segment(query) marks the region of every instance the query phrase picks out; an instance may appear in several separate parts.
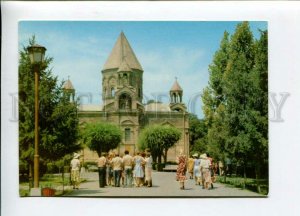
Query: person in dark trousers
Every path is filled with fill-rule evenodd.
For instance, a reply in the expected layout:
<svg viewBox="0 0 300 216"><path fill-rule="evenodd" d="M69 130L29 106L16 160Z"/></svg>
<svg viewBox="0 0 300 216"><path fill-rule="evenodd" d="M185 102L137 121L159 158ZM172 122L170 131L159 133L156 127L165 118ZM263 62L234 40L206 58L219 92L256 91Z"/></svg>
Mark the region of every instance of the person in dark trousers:
<svg viewBox="0 0 300 216"><path fill-rule="evenodd" d="M102 153L100 158L97 161L99 177L99 187L101 188L105 187L106 183L106 164L107 162L106 157L106 153Z"/></svg>
<svg viewBox="0 0 300 216"><path fill-rule="evenodd" d="M212 180L214 177L214 171L213 162L213 158L210 157L209 153L206 153L207 157L207 158L210 162L210 167L209 167L211 175ZM211 189L213 189L213 183L211 180Z"/></svg>
<svg viewBox="0 0 300 216"><path fill-rule="evenodd" d="M123 161L119 156L119 154L116 154L114 158L113 158L111 163L112 163L113 170L114 176L114 186L116 187L120 187L120 181L122 170L123 165Z"/></svg>

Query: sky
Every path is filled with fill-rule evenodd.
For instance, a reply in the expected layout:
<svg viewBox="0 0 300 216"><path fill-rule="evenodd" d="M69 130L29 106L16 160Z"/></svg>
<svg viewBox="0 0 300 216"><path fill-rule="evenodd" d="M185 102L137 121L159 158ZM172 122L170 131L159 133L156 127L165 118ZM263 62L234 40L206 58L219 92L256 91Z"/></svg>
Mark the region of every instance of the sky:
<svg viewBox="0 0 300 216"><path fill-rule="evenodd" d="M199 118L203 118L201 93L208 84L209 75L208 68L212 61L214 54L218 49L225 30L233 35L238 22L206 22L190 21L154 22L134 21L130 22L102 21L19 21L19 49L28 46L28 41L34 34L38 44L47 47L46 56L55 58L50 66L54 75L61 81L70 79L76 91L77 96L83 96L80 104L102 104L102 76L101 71L119 35L123 31L144 70L143 81L144 101L152 99L169 103L169 92L176 78L183 90L183 101L186 105L189 112L196 114ZM259 29L267 30L267 22L259 21L252 21L250 26L255 38L259 38Z"/></svg>

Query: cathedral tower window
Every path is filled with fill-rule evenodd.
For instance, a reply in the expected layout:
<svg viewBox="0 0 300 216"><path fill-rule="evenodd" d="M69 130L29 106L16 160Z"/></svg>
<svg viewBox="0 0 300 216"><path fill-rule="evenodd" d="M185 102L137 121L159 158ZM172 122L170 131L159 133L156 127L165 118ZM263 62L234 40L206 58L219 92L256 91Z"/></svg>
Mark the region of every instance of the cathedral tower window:
<svg viewBox="0 0 300 216"><path fill-rule="evenodd" d="M119 109L131 109L132 100L130 96L127 94L122 94L119 98Z"/></svg>
<svg viewBox="0 0 300 216"><path fill-rule="evenodd" d="M113 86L111 89L111 96L114 97L115 95L115 90Z"/></svg>
<svg viewBox="0 0 300 216"><path fill-rule="evenodd" d="M125 128L125 141L130 141L131 137L131 129L129 128Z"/></svg>

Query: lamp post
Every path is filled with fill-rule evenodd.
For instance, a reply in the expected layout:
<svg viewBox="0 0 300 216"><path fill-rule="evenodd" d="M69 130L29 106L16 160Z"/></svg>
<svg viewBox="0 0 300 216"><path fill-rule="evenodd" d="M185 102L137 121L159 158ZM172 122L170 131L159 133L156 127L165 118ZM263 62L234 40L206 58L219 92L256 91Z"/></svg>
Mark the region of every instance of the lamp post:
<svg viewBox="0 0 300 216"><path fill-rule="evenodd" d="M34 154L34 187L35 191L33 195L40 195L39 184L39 130L38 132L39 124L39 78L40 66L44 59L46 48L42 46L36 44L27 48L29 55L32 66L33 65L35 80L35 133Z"/></svg>

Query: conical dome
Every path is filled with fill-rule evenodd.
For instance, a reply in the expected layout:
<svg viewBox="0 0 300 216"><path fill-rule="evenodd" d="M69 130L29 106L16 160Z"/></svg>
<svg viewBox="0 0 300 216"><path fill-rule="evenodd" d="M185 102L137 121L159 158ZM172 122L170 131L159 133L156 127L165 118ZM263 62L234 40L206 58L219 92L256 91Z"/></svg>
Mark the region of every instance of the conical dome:
<svg viewBox="0 0 300 216"><path fill-rule="evenodd" d="M129 43L123 32L122 31L116 42L109 57L104 65L103 70L103 71L109 69L119 69L121 66L123 61L125 60L127 64L130 69L137 69L143 71L143 70Z"/></svg>
<svg viewBox="0 0 300 216"><path fill-rule="evenodd" d="M177 83L177 79L176 79L170 91L183 91L178 82Z"/></svg>
<svg viewBox="0 0 300 216"><path fill-rule="evenodd" d="M120 66L118 70L118 72L125 72L132 71L128 64L127 63L125 59L124 59Z"/></svg>
<svg viewBox="0 0 300 216"><path fill-rule="evenodd" d="M71 81L68 79L64 84L63 89L68 90L74 90L74 88Z"/></svg>

